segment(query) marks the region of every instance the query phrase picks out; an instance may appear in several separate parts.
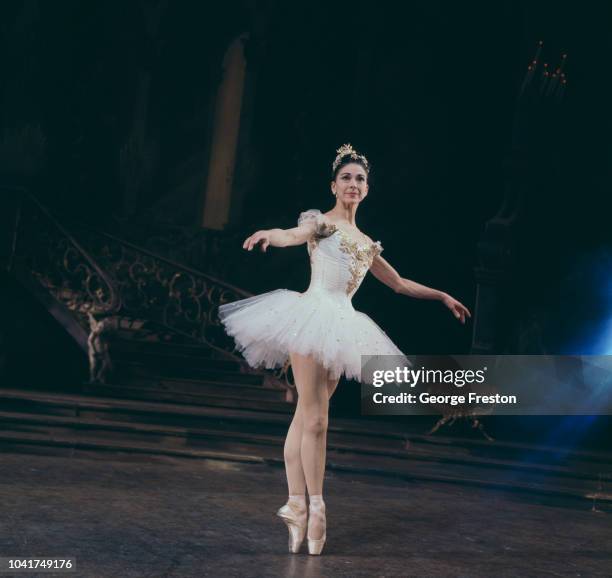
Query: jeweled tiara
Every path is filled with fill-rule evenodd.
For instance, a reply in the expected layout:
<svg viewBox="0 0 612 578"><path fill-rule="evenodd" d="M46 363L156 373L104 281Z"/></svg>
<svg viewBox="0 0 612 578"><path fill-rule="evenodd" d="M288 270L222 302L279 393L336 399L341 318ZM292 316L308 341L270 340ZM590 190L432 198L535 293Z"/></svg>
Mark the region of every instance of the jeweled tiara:
<svg viewBox="0 0 612 578"><path fill-rule="evenodd" d="M366 170L369 170L369 164L367 158L363 155L358 154L357 151L355 151L350 143L344 144L339 148L335 151L338 153L332 165L332 169L334 172L344 157L348 155L355 160L361 160L365 166Z"/></svg>

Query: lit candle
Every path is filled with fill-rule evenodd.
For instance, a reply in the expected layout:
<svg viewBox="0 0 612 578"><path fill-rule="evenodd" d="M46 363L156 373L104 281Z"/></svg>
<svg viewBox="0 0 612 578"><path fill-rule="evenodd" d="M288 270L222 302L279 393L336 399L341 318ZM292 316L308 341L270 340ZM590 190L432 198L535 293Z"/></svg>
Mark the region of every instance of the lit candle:
<svg viewBox="0 0 612 578"><path fill-rule="evenodd" d="M557 88L555 95L557 101L560 102L563 98L567 81L565 77L565 74L561 74L561 79Z"/></svg>
<svg viewBox="0 0 612 578"><path fill-rule="evenodd" d="M553 94L557 86L558 82L559 75L558 73L559 69L557 68L553 74L551 75L547 90L546 92L546 96L549 96Z"/></svg>
<svg viewBox="0 0 612 578"><path fill-rule="evenodd" d="M563 68L564 70L567 54L563 54L561 58L561 63L556 69L554 73L551 78L548 88L547 92L547 96L555 94L560 82L564 77Z"/></svg>
<svg viewBox="0 0 612 578"><path fill-rule="evenodd" d="M547 63L544 63L544 67L540 86L540 94L543 94L546 88L547 83L549 78L548 65Z"/></svg>
<svg viewBox="0 0 612 578"><path fill-rule="evenodd" d="M543 44L543 41L539 41L535 56L534 57L527 69L527 71L520 89L519 92L519 98L523 95L525 91L531 82L538 64Z"/></svg>

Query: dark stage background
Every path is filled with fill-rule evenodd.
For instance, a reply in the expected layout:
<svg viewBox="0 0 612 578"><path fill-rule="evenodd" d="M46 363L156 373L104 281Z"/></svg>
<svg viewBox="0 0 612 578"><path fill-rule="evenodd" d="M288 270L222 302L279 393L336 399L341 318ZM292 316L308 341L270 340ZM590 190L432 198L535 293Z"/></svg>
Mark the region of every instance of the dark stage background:
<svg viewBox="0 0 612 578"><path fill-rule="evenodd" d="M352 304L371 317L406 354L438 356L441 366L454 368L444 354L612 354L612 79L612 3L608 0L441 0L356 2L255 0L7 0L0 2L0 486L3 528L1 549L14 561L37 555L78 560L79 576L333 576L611 576L612 416L474 415L473 406L434 406L435 415L363 415L358 383L341 383L331 400L329 425L311 406L302 412L302 431L311 423L309 457L324 433L329 538L322 557L286 555L286 531L273 515L285 497L285 466L299 455L284 449L297 397L285 373L248 371L219 323L218 305L282 287L304 292L310 279L306 246L245 252L242 241L258 229L294 227L301 211L332 209L331 166L339 146L350 142L371 161L370 192L357 212L357 226L384 246L384 256L404 277L447 292L471 309L472 319L462 326L441 303L407 298L367 276ZM589 363L556 357L549 365L576 393L578 408L609 395L609 383L594 391L585 384ZM559 397L559 389L534 371L546 393ZM542 41L534 72L527 70Z"/></svg>
<svg viewBox="0 0 612 578"><path fill-rule="evenodd" d="M260 228L293 227L299 212L311 208L330 209L333 199L329 190L330 166L338 146L349 141L366 154L374 166L370 193L358 213L358 226L385 246L384 256L405 277L447 291L474 311L480 243L488 220L499 210L513 172L512 135L519 89L539 39L545 41L542 58L553 66L565 52L568 82L562 102L555 102L539 122L536 114L520 154L527 159L527 185L518 223L513 230L514 264L501 288L506 294L494 353L608 353L612 347L611 315L609 196L611 189L610 4L605 2L415 2L293 3L271 2L43 2L6 2L0 6L2 87L3 182L29 185L43 202L61 213L119 232L145 244L151 228L196 231L201 227L219 86L224 76L223 59L230 42L244 34L245 77L239 131L226 233L231 236L226 280L254 293L281 287L304 290L309 278L305 247L277 250L265 255L238 255L243 237ZM461 326L440 304L409 299L395 294L369 276L353 303L373 317L404 351L412 353L467 353L473 345L473 325Z"/></svg>

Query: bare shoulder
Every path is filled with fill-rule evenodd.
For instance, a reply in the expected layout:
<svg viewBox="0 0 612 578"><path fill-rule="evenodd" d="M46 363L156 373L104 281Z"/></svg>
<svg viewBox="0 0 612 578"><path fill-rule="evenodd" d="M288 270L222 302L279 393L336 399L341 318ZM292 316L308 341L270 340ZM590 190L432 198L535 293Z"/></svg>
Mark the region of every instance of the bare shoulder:
<svg viewBox="0 0 612 578"><path fill-rule="evenodd" d="M373 243L373 241L370 236L366 234L360 229L355 227L354 229L354 233L355 233L362 238L365 242L369 243Z"/></svg>
<svg viewBox="0 0 612 578"><path fill-rule="evenodd" d="M333 225L339 226L349 234L357 237L361 237L361 239L368 243L374 243L374 241L366 234L358 228L356 227L347 226L346 224L342 223L339 225L337 221L328 216L328 213L322 213L322 216L328 224Z"/></svg>

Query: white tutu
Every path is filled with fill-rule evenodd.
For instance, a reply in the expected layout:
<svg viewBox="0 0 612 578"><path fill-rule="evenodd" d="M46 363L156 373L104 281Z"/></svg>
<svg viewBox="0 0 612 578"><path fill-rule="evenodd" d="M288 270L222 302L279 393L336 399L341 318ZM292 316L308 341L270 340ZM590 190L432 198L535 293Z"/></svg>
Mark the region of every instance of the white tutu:
<svg viewBox="0 0 612 578"><path fill-rule="evenodd" d="M383 250L380 243L360 243L345 231L329 224L316 209L301 214L298 224L312 227L312 236L308 243L308 249L311 259L312 274L310 286L305 293L280 289L220 306L219 317L229 335L235 339L237 347L251 367L279 368L285 365L291 352L312 356L328 370L332 378L336 379L343 375L347 378L361 381L361 356L384 355L404 356L380 327L369 317L353 308L351 300L376 256Z"/></svg>
<svg viewBox="0 0 612 578"><path fill-rule="evenodd" d="M251 367L275 368L284 366L291 352L313 356L328 369L332 378L338 378L343 374L349 379L361 380L361 355L402 355L402 353L372 319L363 313L357 311L347 302L343 303L320 291L301 293L284 289L273 291L221 306L219 314L228 334L234 338L238 349Z"/></svg>

